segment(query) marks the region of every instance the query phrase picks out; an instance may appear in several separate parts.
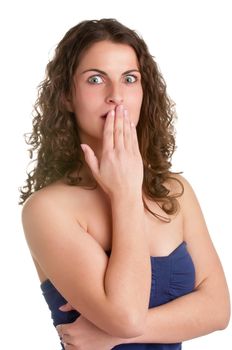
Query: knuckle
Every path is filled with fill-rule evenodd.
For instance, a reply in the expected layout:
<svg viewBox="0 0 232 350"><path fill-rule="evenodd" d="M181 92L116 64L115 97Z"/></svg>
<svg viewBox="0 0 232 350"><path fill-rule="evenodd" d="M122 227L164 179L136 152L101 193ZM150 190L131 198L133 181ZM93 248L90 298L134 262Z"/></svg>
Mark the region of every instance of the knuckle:
<svg viewBox="0 0 232 350"><path fill-rule="evenodd" d="M111 161L114 159L114 154L113 150L109 149L106 149L103 154L105 158Z"/></svg>
<svg viewBox="0 0 232 350"><path fill-rule="evenodd" d="M123 147L119 146L117 150L117 155L119 162L123 162L123 161L125 157L125 151Z"/></svg>

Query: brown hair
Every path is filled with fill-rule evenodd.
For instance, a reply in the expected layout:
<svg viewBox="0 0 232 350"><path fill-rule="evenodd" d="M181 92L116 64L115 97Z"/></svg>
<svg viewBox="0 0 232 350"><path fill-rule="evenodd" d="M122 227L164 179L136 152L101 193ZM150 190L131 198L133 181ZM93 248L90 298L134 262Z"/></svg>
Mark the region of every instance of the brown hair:
<svg viewBox="0 0 232 350"><path fill-rule="evenodd" d="M30 146L30 159L37 153L36 165L27 175L26 185L20 189L21 193L21 205L33 193L59 179L64 178L69 185L82 185L81 180L78 173L83 164L83 157L74 114L68 111L61 96L69 96L71 89L73 76L84 52L94 43L105 40L130 45L135 51L139 63L142 80L143 98L137 130L140 149L144 167L143 191L151 200L156 201L167 214L175 214L178 209L178 202L176 198L183 194L183 185L179 180L172 176L174 173L170 171L171 165L171 158L175 149L175 135L173 123L176 116L173 103L167 94L165 82L153 57L149 52L146 43L135 31L128 28L114 19L102 19L100 20L90 20L82 21L67 32L56 48L53 59L47 65L45 78L38 87L38 97L34 106L33 115L33 130L25 140ZM179 182L181 187L180 193L171 194L164 184L169 178ZM155 216L163 220L170 221L150 210L144 201L145 208ZM76 177L72 174L77 169Z"/></svg>

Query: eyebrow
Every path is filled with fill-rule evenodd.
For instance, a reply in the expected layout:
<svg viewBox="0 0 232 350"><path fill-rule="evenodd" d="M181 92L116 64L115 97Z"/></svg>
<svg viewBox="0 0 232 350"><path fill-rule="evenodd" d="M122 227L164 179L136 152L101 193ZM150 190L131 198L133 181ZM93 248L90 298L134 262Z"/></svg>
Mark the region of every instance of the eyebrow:
<svg viewBox="0 0 232 350"><path fill-rule="evenodd" d="M90 71L93 71L101 73L102 75L106 75L107 77L107 73L101 70L93 68L89 68L91 69L88 69L82 72L81 74L83 74ZM139 72L140 74L140 71L136 69L133 69L126 71L123 73L121 74L123 75L130 74L128 73L135 72Z"/></svg>

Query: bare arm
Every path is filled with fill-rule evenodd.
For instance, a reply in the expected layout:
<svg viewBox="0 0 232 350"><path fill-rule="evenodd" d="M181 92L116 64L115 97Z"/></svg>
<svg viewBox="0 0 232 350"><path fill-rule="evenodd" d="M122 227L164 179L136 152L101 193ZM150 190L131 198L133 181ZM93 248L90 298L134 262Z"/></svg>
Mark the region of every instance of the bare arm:
<svg viewBox="0 0 232 350"><path fill-rule="evenodd" d="M185 240L196 269L196 283L195 290L191 293L161 306L149 309L144 333L141 336L125 340L129 343L172 343L179 342L201 336L217 330L223 329L228 325L230 317L230 301L228 289L222 266L213 245L206 227L205 221L196 197L189 183L182 177L181 178L185 188L185 193L181 201L181 205L184 211L185 223L184 221Z"/></svg>
<svg viewBox="0 0 232 350"><path fill-rule="evenodd" d="M219 296L218 293L214 293L210 292L210 283L205 282L201 287L195 291L189 294L172 301L166 304L149 310L144 333L140 336L125 340L126 343L173 343L180 342L202 336L218 330L222 330L227 326L229 321L228 310L228 299L227 291ZM224 297L225 299L220 302L218 306L216 303L218 297ZM223 309L220 309L220 305L222 305Z"/></svg>
<svg viewBox="0 0 232 350"><path fill-rule="evenodd" d="M139 325L138 315L145 317L148 308L150 287L150 258L148 248L145 244L145 240L143 235L144 229L142 218L143 207L138 201L123 201L113 211L118 224L114 225L114 235L117 235L113 243L112 255L109 260L103 249L80 225L67 211L67 207L59 202L59 198L44 195L36 195L25 204L23 211L23 223L25 235L33 257L38 263L47 276L70 304L86 318L100 328L110 334L122 337L128 337L142 334L141 322ZM131 246L130 255L128 253ZM123 243L122 248L119 246Z"/></svg>
<svg viewBox="0 0 232 350"><path fill-rule="evenodd" d="M98 344L104 344L112 347L119 344L138 343L173 343L180 342L207 334L217 330L224 329L228 324L230 316L230 302L227 284L221 264L217 254L210 239L202 213L196 197L191 187L183 177L180 177L185 187L185 193L181 201L181 208L184 212L184 216L185 220L184 225L184 239L187 243L187 247L190 253L194 263L196 272L196 280L195 289L192 293L178 298L168 303L148 310L148 315L146 320L143 334L135 337L125 339L124 337L111 337L96 330L92 332L91 326L84 328L90 332L85 334L93 335L93 339L98 340ZM72 339L73 344L78 343L82 336L77 320L77 324L64 325L65 332L69 335L68 339Z"/></svg>
<svg viewBox="0 0 232 350"><path fill-rule="evenodd" d="M151 282L151 268L149 248L146 237L144 217L144 209L141 195L139 198L120 198L112 201L113 236L112 241L112 252L108 264L105 279L105 286L106 294L110 301L120 309L123 308L128 315L132 314L131 324L135 326L140 324L142 331L146 319L149 302Z"/></svg>
<svg viewBox="0 0 232 350"><path fill-rule="evenodd" d="M69 197L65 195L67 188L63 194L53 186L43 189L30 198L23 208L23 224L26 237L33 257L38 263L44 272L67 301L87 319L100 328L110 334L126 337L130 337L141 334L147 314L151 281L151 272L149 248L145 234L144 217L144 210L142 200L143 165L139 149L135 127L130 126L129 119L123 116L123 112L119 107L116 111L117 115L114 123L114 114L109 113L105 123L103 135L103 148L101 160L98 160L89 146L85 145L85 158L99 184L109 196L112 205L113 227L113 238L112 253L108 264L108 258L100 245L81 226L74 210L70 210Z"/></svg>

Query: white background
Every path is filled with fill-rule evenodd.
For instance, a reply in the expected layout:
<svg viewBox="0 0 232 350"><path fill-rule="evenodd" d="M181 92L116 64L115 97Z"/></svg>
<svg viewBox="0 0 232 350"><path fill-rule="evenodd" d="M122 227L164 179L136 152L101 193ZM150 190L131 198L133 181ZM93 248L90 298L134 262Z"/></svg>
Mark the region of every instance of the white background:
<svg viewBox="0 0 232 350"><path fill-rule="evenodd" d="M173 170L184 171L183 175L190 181L199 199L214 243L223 264L230 290L232 286L231 261L231 194L231 92L232 70L231 38L232 28L230 1L164 1L143 1L142 4L135 1L43 1L39 1L11 1L1 2L0 9L1 81L1 135L0 140L1 162L1 299L1 349L56 350L60 348L56 333L52 325L47 307L40 292L39 283L23 234L20 217L21 209L18 205L18 187L24 183L26 167L28 162L27 147L24 142L23 133L31 131L31 109L36 96L36 87L43 78L45 67L55 47L69 28L86 19L115 18L140 34L147 43L151 53L157 60L168 86L168 93L176 103L176 107L179 118L176 128L178 149L173 159ZM184 343L183 349L213 350L232 348L231 324L226 330L195 339Z"/></svg>

